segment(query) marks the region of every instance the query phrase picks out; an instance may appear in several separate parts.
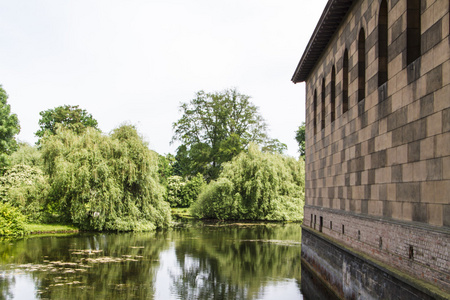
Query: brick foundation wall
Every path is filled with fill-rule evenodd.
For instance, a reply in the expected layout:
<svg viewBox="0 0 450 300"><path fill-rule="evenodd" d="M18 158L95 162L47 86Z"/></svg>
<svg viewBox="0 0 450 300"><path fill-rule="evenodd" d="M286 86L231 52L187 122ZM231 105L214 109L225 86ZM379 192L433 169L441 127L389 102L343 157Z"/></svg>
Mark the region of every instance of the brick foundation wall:
<svg viewBox="0 0 450 300"><path fill-rule="evenodd" d="M306 206L303 225L322 233L360 252L369 253L371 257L414 276L434 284L450 291L450 236L447 232L428 227L420 223L393 222L355 214L334 211L327 209Z"/></svg>
<svg viewBox="0 0 450 300"><path fill-rule="evenodd" d="M393 299L402 300L449 299L450 295L436 288L429 288L419 283L415 280L396 271L392 271L392 268L380 265L380 264L368 259L330 239L316 231L304 228L302 235L302 292L304 283L308 284L308 274L304 274L304 269L310 270L316 276L327 282L327 286L343 299ZM318 299L317 295L311 295L313 299ZM303 275L307 275L306 279Z"/></svg>

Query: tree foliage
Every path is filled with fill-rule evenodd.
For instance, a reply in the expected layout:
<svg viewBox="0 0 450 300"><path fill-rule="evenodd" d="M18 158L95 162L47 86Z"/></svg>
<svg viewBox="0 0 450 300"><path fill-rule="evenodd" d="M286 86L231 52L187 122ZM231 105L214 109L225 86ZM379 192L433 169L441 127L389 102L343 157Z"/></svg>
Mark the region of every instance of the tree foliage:
<svg viewBox="0 0 450 300"><path fill-rule="evenodd" d="M24 143L19 143L19 149L9 156L10 166L0 178L0 201L7 203L18 209L26 217L28 221L35 222L39 222L46 221L46 215L45 205L47 198L49 187L48 182L48 178L42 170L43 163L40 151L34 146Z"/></svg>
<svg viewBox="0 0 450 300"><path fill-rule="evenodd" d="M229 161L247 147L252 142L263 146L267 145L267 149L283 150L287 147L276 140L270 139L267 134L267 125L255 105L250 102L250 97L239 93L236 89L230 89L222 92L208 93L201 91L197 93L195 98L188 103L182 103L180 109L183 114L181 118L172 125L175 131L173 139L181 142L176 158L178 163L175 169L180 173L176 175L191 176L201 172L208 180L217 178L223 163ZM276 144L275 148L270 146Z"/></svg>
<svg viewBox="0 0 450 300"><path fill-rule="evenodd" d="M224 166L223 171L217 180L210 183L200 195L198 201L193 204L192 209L193 214L201 218L230 219L265 220L301 221L303 217L304 191L304 165L303 160L298 161L291 157L287 157L280 154L264 153L259 150L257 146L253 145L249 149L248 153L242 153Z"/></svg>
<svg viewBox="0 0 450 300"><path fill-rule="evenodd" d="M44 137L46 134L55 135L58 126L62 126L73 131L78 134L84 132L87 127L97 128L98 122L86 110L82 109L77 105L76 106L64 105L55 108L40 112L41 117L39 123L40 128L35 134L40 138Z"/></svg>
<svg viewBox="0 0 450 300"><path fill-rule="evenodd" d="M305 147L306 134L305 127L305 122L303 122L302 125L301 124L296 132L296 140L299 146L299 152L301 157L304 157L306 148Z"/></svg>
<svg viewBox="0 0 450 300"><path fill-rule="evenodd" d="M0 177L0 200L7 203L20 210L21 213L26 216L29 221L42 221L44 217L44 207L49 187L48 184L47 176L45 176L40 168L23 164L16 164L8 169L3 176Z"/></svg>
<svg viewBox="0 0 450 300"><path fill-rule="evenodd" d="M26 143L18 143L18 148L15 152L10 155L10 162L11 166L22 164L30 166L42 166L43 164L42 158L40 152L36 146L32 146Z"/></svg>
<svg viewBox="0 0 450 300"><path fill-rule="evenodd" d="M26 218L20 213L19 209L16 208L7 203L0 202L0 236L10 236L14 237L18 236L22 236L26 233L25 224Z"/></svg>
<svg viewBox="0 0 450 300"><path fill-rule="evenodd" d="M172 207L176 207L180 206L182 195L182 190L186 184L181 176L179 176L175 175L168 178L167 183L167 189L166 200L170 205Z"/></svg>
<svg viewBox="0 0 450 300"><path fill-rule="evenodd" d="M155 151L155 155L156 153L158 157L158 172L160 179L160 181L164 186L168 186L167 185L168 178L172 176L174 172L173 170L173 166L175 162L175 157L171 154L163 155L157 154Z"/></svg>
<svg viewBox="0 0 450 300"><path fill-rule="evenodd" d="M189 207L193 202L197 200L198 196L204 187L206 183L203 178L203 177L200 173L186 181L180 176L172 176L168 178L166 201L168 201L171 207Z"/></svg>
<svg viewBox="0 0 450 300"><path fill-rule="evenodd" d="M17 115L11 113L11 109L9 104L7 104L8 95L0 84L0 174L8 164L9 159L9 155L14 152L17 148L17 143L15 137L20 131L19 121Z"/></svg>
<svg viewBox="0 0 450 300"><path fill-rule="evenodd" d="M63 128L56 129L56 135L49 135L44 137L41 142L45 170L49 175L50 189L49 204L54 210L65 219L85 229L131 231L149 230L159 227L167 226L170 221L170 214L169 205L163 199L164 190L158 180L158 160L155 153L149 150L133 126L129 125L124 125L114 130L109 136L102 134L93 128L87 128L83 135L77 135L74 131Z"/></svg>

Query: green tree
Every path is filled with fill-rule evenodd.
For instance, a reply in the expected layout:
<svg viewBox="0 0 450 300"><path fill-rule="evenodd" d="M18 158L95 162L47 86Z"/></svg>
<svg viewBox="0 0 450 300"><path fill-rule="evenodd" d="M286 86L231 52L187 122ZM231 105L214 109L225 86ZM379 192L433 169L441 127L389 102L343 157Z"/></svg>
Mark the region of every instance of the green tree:
<svg viewBox="0 0 450 300"><path fill-rule="evenodd" d="M267 134L267 125L255 105L250 102L250 97L239 93L236 89L230 89L222 92L208 93L201 91L197 93L195 98L188 103L182 103L180 109L184 115L172 125L175 131L172 141L176 140L181 142L176 158L179 163L176 167L179 176L193 176L200 172L208 180L217 178L223 163L229 161L247 147L252 142L264 146L269 150L280 150L285 149L279 141L270 139ZM275 147L271 146L276 143Z"/></svg>
<svg viewBox="0 0 450 300"><path fill-rule="evenodd" d="M11 114L11 109L9 104L7 104L8 95L0 84L0 173L2 173L8 164L9 160L9 155L14 152L17 148L17 143L15 137L20 131L20 127L17 115L15 114Z"/></svg>
<svg viewBox="0 0 450 300"><path fill-rule="evenodd" d="M167 182L168 178L172 176L174 172L173 170L174 168L173 166L175 162L175 157L171 154L163 155L157 154L155 151L155 155L156 153L158 157L158 173L160 178L160 182L165 186L167 186Z"/></svg>
<svg viewBox="0 0 450 300"><path fill-rule="evenodd" d="M298 143L299 147L299 152L301 157L304 157L305 155L305 149L306 151L305 144L306 137L305 128L305 122L303 122L302 125L301 124L296 132L296 136L295 138Z"/></svg>
<svg viewBox="0 0 450 300"><path fill-rule="evenodd" d="M201 218L259 220L282 221L301 221L303 217L304 191L304 160L299 160L279 154L264 153L259 150L256 145L251 145L248 151L240 154L230 162L224 164L224 169L217 180L210 183L199 196L197 201L192 205L192 211L194 215Z"/></svg>
<svg viewBox="0 0 450 300"><path fill-rule="evenodd" d="M15 164L6 171L3 176L0 176L0 202L6 202L12 206L17 208L22 214L26 216L29 221L37 222L44 221L45 213L44 206L49 188L47 176L45 176L40 168L36 166L32 166L24 164Z"/></svg>
<svg viewBox="0 0 450 300"><path fill-rule="evenodd" d="M206 183L203 177L199 172L198 174L187 181L182 190L182 196L181 207L188 207L197 200L199 195L203 189L205 187Z"/></svg>
<svg viewBox="0 0 450 300"><path fill-rule="evenodd" d="M168 226L170 222L170 207L164 200L164 189L159 181L158 170L158 159L156 153L150 151L134 127L130 125L123 125L113 131L111 135L105 135L92 128L87 128L84 134L78 135L73 131L62 127L57 129L55 135L46 135L41 141L41 146L45 170L49 177L50 190L48 207L61 216L63 220L69 221L84 229L128 231L151 230L160 227Z"/></svg>
<svg viewBox="0 0 450 300"><path fill-rule="evenodd" d="M39 123L40 129L34 134L40 138L38 142L39 144L41 138L48 134L54 135L59 124L60 125L71 130L78 134L84 132L87 127L92 127L98 130L98 122L86 110L82 109L77 105L76 106L64 105L55 108L40 112L41 117Z"/></svg>
<svg viewBox="0 0 450 300"><path fill-rule="evenodd" d="M32 146L27 143L20 142L19 144L18 142L18 148L15 152L11 154L10 159L11 166L17 165L18 164L22 164L30 166L42 166L43 163L40 151L39 151L37 146Z"/></svg>
<svg viewBox="0 0 450 300"><path fill-rule="evenodd" d="M24 215L22 215L18 208L12 207L9 203L0 203L0 236L24 236L27 232L25 228L26 218Z"/></svg>
<svg viewBox="0 0 450 300"><path fill-rule="evenodd" d="M171 207L177 207L181 206L182 194L182 190L185 185L186 184L181 176L172 176L168 178L168 180L166 197L166 201L169 203Z"/></svg>
<svg viewBox="0 0 450 300"><path fill-rule="evenodd" d="M206 183L204 180L202 175L199 173L193 177L189 180L185 180L180 176L172 176L168 178L166 200L170 205L172 207L181 207L185 208L190 206L193 202L197 200L198 196L203 189Z"/></svg>

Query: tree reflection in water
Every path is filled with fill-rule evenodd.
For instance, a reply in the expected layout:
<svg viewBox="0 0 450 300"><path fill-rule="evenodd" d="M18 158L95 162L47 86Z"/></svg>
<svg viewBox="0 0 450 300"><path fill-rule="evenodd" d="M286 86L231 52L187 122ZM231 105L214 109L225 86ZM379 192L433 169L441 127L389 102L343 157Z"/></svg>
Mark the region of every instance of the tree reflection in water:
<svg viewBox="0 0 450 300"><path fill-rule="evenodd" d="M31 275L35 283L36 299L95 299L152 299L154 294L154 271L158 265L158 257L160 252L168 248L169 243L166 237L167 233L157 233L123 234L87 234L68 237L41 237L24 239L8 245L0 244L0 258L5 280L0 287L2 296L6 299L10 299L11 288L15 275L26 273Z"/></svg>
<svg viewBox="0 0 450 300"><path fill-rule="evenodd" d="M289 285L289 290L299 297L300 293L299 283L301 276L300 250L301 229L299 224L273 224L207 225L191 226L149 233L131 233L113 234L97 233L66 236L32 237L16 241L8 241L0 242L0 298L13 299L20 283L35 284L27 289L35 291L35 299L226 299L260 299L275 287L281 286L283 293L290 292L284 287ZM158 286L161 282L163 266L167 266L168 280L162 285ZM158 290L166 289L164 297L159 296ZM30 280L22 281L20 276L27 276Z"/></svg>
<svg viewBox="0 0 450 300"><path fill-rule="evenodd" d="M174 287L179 299L253 299L260 298L268 284L284 283L288 279L296 279L292 282L300 282L301 273L300 266L300 247L301 233L299 224L283 225L224 226L222 227L210 226L190 229L183 233L185 237L178 242L176 246L177 259L181 268L181 274L173 276Z"/></svg>

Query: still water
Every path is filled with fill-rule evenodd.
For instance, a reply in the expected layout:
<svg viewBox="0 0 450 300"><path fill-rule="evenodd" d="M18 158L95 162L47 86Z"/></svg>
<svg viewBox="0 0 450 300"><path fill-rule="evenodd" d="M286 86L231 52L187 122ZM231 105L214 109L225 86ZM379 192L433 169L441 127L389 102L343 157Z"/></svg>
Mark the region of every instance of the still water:
<svg viewBox="0 0 450 300"><path fill-rule="evenodd" d="M219 223L193 223L167 230L148 233L86 233L58 236L42 236L30 237L16 241L0 241L0 299L278 299L308 299L302 294L301 283L301 228L299 224L241 224Z"/></svg>

